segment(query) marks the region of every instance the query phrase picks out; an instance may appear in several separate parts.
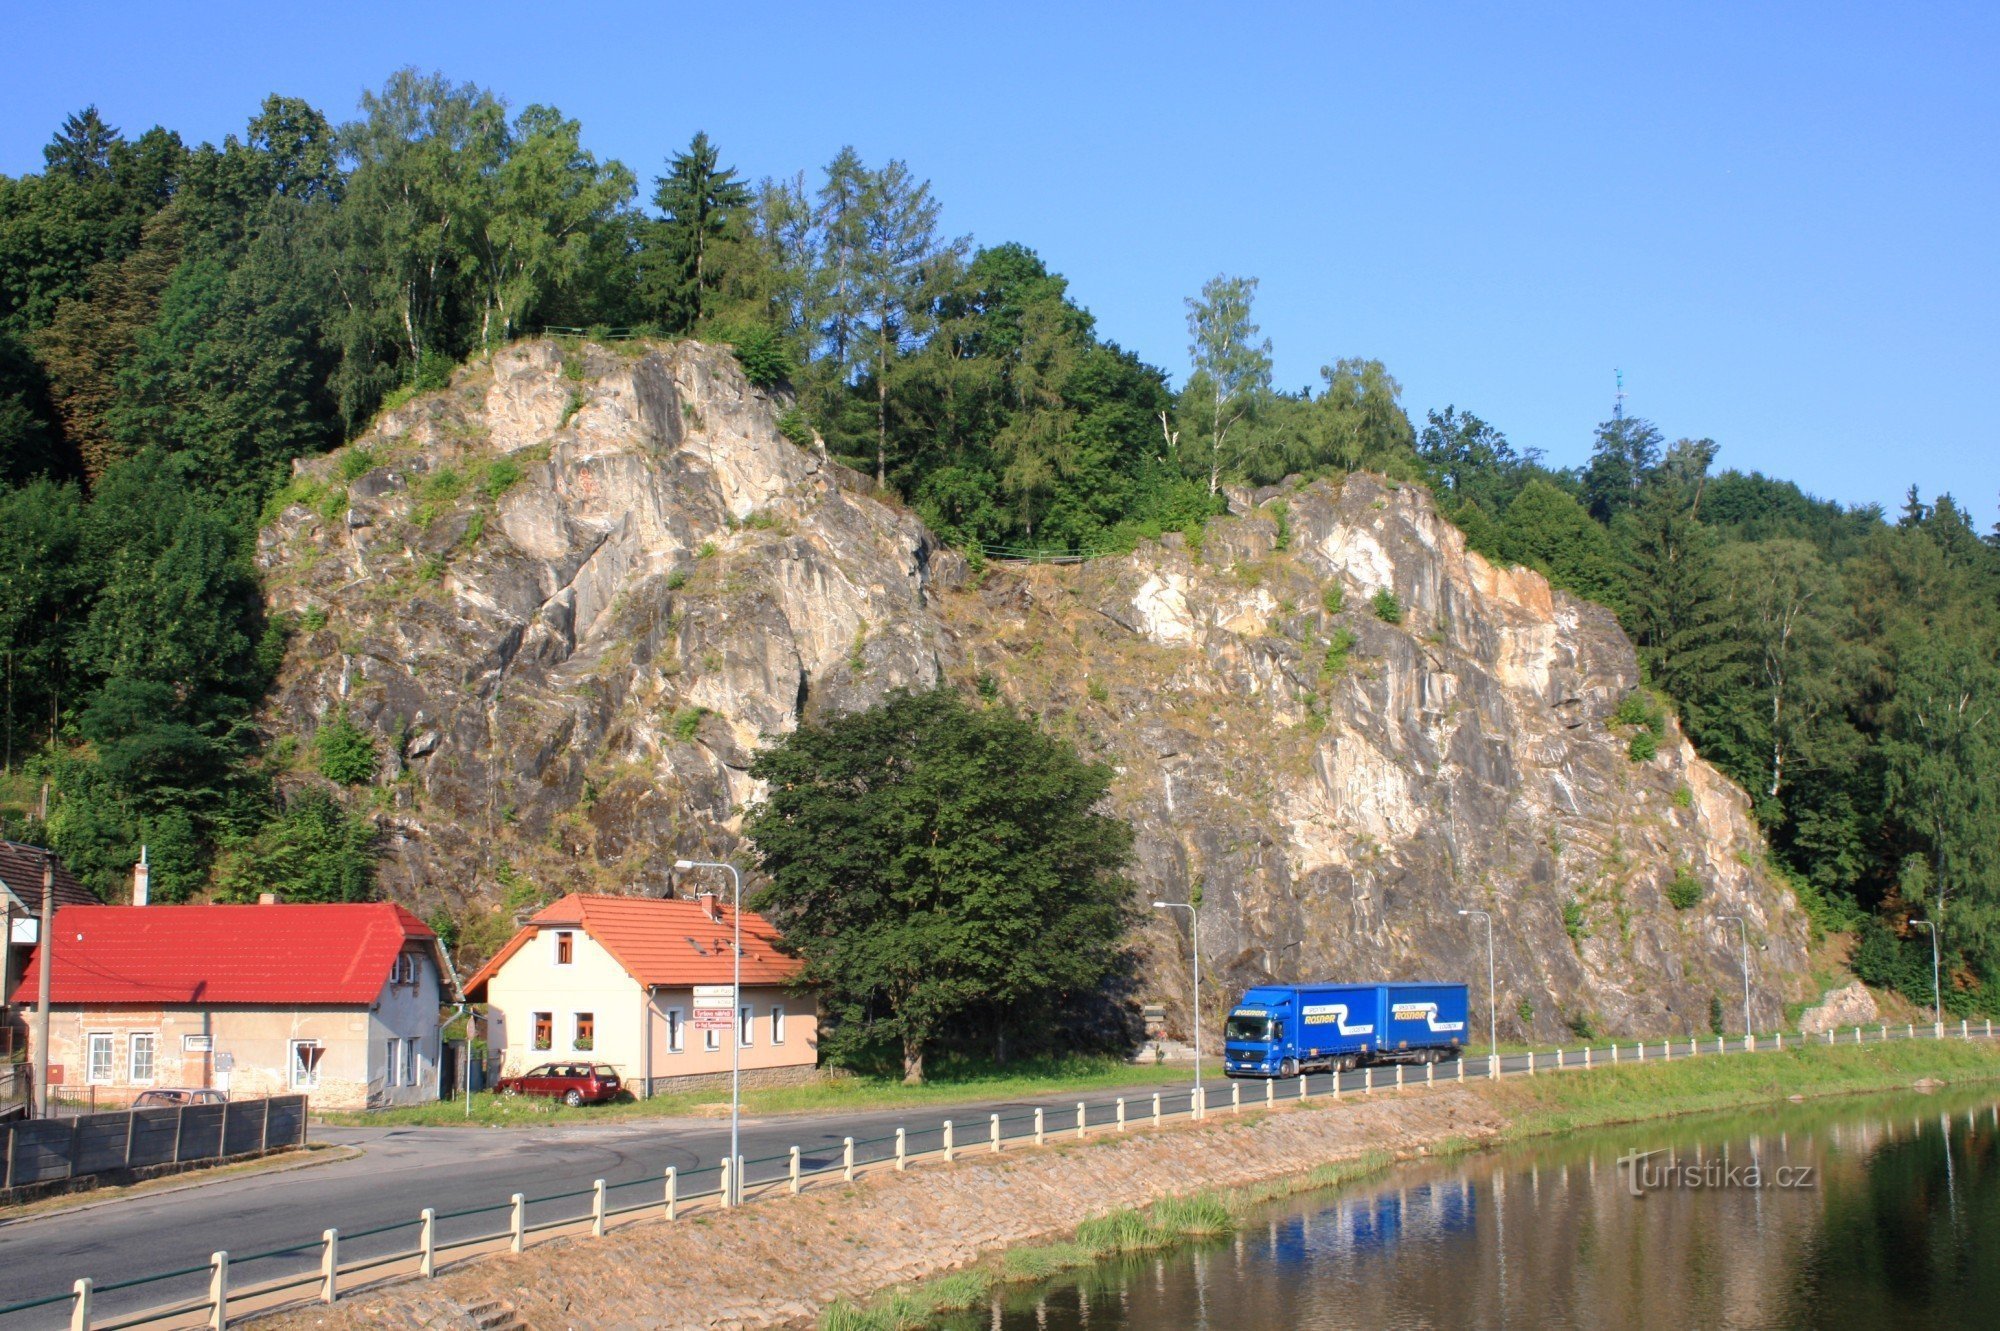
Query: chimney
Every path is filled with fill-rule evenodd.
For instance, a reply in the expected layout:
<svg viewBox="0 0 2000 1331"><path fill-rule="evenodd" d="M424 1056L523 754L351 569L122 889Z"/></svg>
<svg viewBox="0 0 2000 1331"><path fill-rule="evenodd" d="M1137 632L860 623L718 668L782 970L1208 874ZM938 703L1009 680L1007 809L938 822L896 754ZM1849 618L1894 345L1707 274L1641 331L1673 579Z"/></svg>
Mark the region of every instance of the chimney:
<svg viewBox="0 0 2000 1331"><path fill-rule="evenodd" d="M142 845L141 860L133 867L132 906L143 907L149 905L149 893L150 871L147 846Z"/></svg>
<svg viewBox="0 0 2000 1331"><path fill-rule="evenodd" d="M711 893L703 893L700 897L704 913L709 920L720 923L721 918L719 907L719 897Z"/></svg>
<svg viewBox="0 0 2000 1331"><path fill-rule="evenodd" d="M278 895L274 892L259 892L258 901L259 906L272 906L279 903Z"/></svg>

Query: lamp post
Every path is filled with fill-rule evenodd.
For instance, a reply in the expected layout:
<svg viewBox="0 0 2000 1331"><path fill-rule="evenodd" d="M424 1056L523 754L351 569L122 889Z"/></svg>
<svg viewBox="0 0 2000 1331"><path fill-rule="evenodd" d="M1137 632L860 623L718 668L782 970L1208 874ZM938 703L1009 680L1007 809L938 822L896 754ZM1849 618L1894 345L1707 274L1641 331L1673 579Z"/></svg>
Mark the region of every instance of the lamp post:
<svg viewBox="0 0 2000 1331"><path fill-rule="evenodd" d="M699 869L724 869L731 875L734 891L732 914L734 927L731 1041L731 1103L729 1173L732 1205L741 1203L742 1182L737 1164L739 1156L740 1092L740 1052L743 1036L741 1028L743 999L741 988L741 877L734 865L721 862L701 862L682 859L675 862L675 870L683 872Z"/></svg>
<svg viewBox="0 0 2000 1331"><path fill-rule="evenodd" d="M1485 923L1489 960L1489 1030L1491 1067L1498 1068L1497 1039L1497 1008L1494 951L1491 916L1488 911L1473 909L1460 909L1456 912L1462 917L1478 917Z"/></svg>
<svg viewBox="0 0 2000 1331"><path fill-rule="evenodd" d="M1751 1033L1751 991L1747 937L1747 926L1742 917L1733 915L1717 917L1721 922L1734 922L1738 924L1742 953L1742 967L1744 990L1744 1015L1746 1041Z"/></svg>
<svg viewBox="0 0 2000 1331"><path fill-rule="evenodd" d="M1934 1019L1941 1027L1942 1023L1939 951L1937 930L1933 921L1912 918L1909 922L1912 926L1923 927L1929 932L1933 957Z"/></svg>
<svg viewBox="0 0 2000 1331"><path fill-rule="evenodd" d="M1200 1029L1201 1019L1199 999L1200 985L1198 910L1194 903L1174 903L1163 901L1153 901L1154 908L1163 910L1186 909L1190 914L1193 951L1193 1018L1195 1061L1195 1085L1198 1090L1201 1085L1201 1044Z"/></svg>

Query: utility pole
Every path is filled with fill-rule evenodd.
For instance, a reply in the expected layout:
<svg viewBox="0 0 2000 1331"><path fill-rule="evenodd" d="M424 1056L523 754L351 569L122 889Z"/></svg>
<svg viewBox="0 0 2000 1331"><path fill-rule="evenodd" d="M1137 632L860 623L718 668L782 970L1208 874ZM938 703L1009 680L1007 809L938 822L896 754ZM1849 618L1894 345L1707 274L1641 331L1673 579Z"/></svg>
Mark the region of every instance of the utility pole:
<svg viewBox="0 0 2000 1331"><path fill-rule="evenodd" d="M53 935L55 854L45 849L43 868L43 891L39 927L38 1003L36 1017L33 1073L35 1086L37 1117L49 1117L50 1101L48 1083L50 1028L51 978L54 956Z"/></svg>
<svg viewBox="0 0 2000 1331"><path fill-rule="evenodd" d="M1198 1091L1201 1085L1201 1048L1200 965L1198 919L1198 905L1194 903L1175 903L1163 901L1153 901L1153 907L1164 910L1185 909L1190 913L1193 956L1193 1032L1195 1061L1194 1084Z"/></svg>
<svg viewBox="0 0 2000 1331"><path fill-rule="evenodd" d="M1721 921L1738 923L1741 943L1742 969L1744 990L1743 1009L1744 1015L1745 1037L1747 1041L1751 1033L1751 988L1747 939L1747 926L1742 916L1718 916Z"/></svg>
<svg viewBox="0 0 2000 1331"><path fill-rule="evenodd" d="M1459 909L1457 913L1462 917L1480 918L1485 926L1489 966L1489 1038L1490 1042L1489 1071L1498 1067L1496 985L1492 920L1489 912L1475 909Z"/></svg>

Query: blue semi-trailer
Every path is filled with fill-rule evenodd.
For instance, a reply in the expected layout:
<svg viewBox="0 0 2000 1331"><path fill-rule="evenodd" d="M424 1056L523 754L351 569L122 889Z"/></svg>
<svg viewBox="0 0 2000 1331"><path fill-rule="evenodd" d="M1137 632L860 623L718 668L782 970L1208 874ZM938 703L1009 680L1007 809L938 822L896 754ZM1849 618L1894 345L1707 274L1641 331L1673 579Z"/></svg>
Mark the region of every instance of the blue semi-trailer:
<svg viewBox="0 0 2000 1331"><path fill-rule="evenodd" d="M1225 1072L1232 1077L1293 1077L1302 1072L1349 1069L1371 1062L1434 1062L1457 1057L1465 1038L1468 1015L1467 989L1465 985L1422 983L1261 986L1248 990L1226 1019L1224 1048Z"/></svg>

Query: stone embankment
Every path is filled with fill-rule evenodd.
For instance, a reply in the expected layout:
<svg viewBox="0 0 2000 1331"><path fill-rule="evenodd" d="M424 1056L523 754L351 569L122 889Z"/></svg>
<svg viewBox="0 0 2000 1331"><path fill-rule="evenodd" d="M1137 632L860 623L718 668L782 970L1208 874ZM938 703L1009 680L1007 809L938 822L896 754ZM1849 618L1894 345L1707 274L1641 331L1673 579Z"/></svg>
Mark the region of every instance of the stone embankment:
<svg viewBox="0 0 2000 1331"><path fill-rule="evenodd" d="M997 1249L1065 1233L1092 1216L1204 1187L1229 1188L1299 1174L1324 1164L1384 1150L1412 1156L1449 1140L1490 1139L1505 1126L1505 1116L1476 1085L1363 1100L1349 1095L1338 1112L1319 1112L1318 1103L1272 1111L1216 1112L1204 1123L1097 1133L1081 1141L990 1156L965 1150L954 1165L930 1158L903 1173L881 1168L849 1185L834 1177L810 1182L798 1198L775 1198L733 1211L706 1209L670 1223L654 1218L627 1223L601 1239L561 1239L467 1264L420 1285L394 1286L260 1324L289 1331L360 1331L381 1328L471 1331L504 1306L520 1331L782 1327L808 1321L835 1298L860 1299L886 1286L939 1275Z"/></svg>

